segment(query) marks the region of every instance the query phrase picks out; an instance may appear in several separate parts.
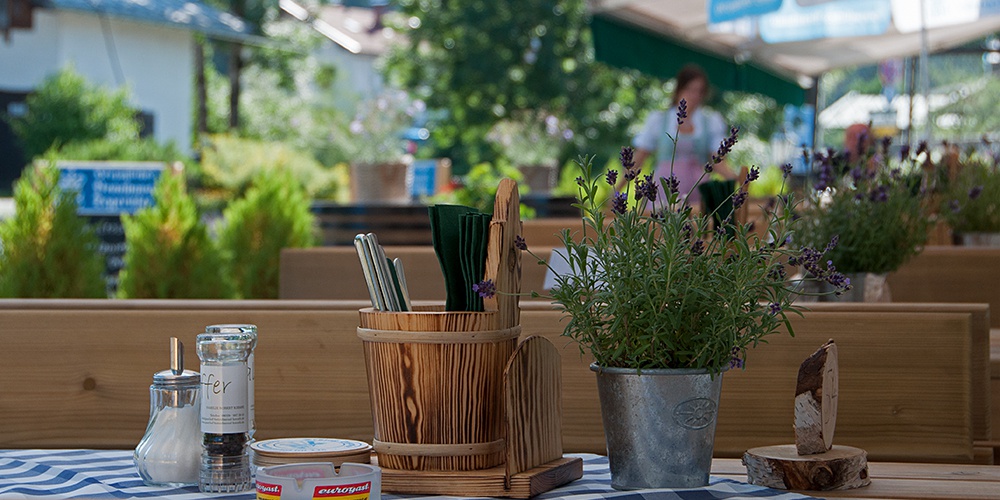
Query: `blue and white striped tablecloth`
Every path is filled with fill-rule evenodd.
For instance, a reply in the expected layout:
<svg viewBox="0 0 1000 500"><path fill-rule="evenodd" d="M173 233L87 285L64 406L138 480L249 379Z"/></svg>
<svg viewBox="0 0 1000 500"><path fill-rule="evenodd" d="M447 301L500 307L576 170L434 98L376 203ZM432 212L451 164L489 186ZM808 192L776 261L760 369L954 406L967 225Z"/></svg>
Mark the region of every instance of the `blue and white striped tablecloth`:
<svg viewBox="0 0 1000 500"><path fill-rule="evenodd" d="M253 492L225 495L200 493L196 487L180 488L157 488L145 486L134 468L131 451L113 450L30 450L0 450L0 499L31 498L95 498L110 499L133 498L201 499L222 497L228 499L255 499ZM584 461L584 474L583 478L536 497L540 500L562 499L575 500L594 500L612 498L616 500L655 500L686 499L695 500L761 498L780 500L796 500L808 498L799 494L750 485L727 479L713 477L708 487L688 490L644 490L624 492L610 488L610 473L606 456L582 454ZM386 495L385 500L426 498L416 495ZM446 497L425 497L440 500Z"/></svg>

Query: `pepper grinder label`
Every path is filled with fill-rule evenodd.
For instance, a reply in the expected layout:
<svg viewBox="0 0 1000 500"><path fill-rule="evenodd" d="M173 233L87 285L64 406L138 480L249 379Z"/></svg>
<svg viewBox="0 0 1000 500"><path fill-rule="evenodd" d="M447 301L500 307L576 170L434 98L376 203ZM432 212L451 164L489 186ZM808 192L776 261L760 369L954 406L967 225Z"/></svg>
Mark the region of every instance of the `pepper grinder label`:
<svg viewBox="0 0 1000 500"><path fill-rule="evenodd" d="M246 366L241 364L227 365L203 365L201 369L201 383L202 387L201 410L201 429L203 433L221 434L244 433L248 431L248 393L247 385L248 379Z"/></svg>

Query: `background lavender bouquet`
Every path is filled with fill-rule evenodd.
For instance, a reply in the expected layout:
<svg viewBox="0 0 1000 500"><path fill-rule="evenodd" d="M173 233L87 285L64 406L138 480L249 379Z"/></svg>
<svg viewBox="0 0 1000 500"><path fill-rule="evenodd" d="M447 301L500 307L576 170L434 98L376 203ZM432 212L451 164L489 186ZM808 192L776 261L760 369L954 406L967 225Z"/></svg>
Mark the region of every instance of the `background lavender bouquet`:
<svg viewBox="0 0 1000 500"><path fill-rule="evenodd" d="M630 148L622 148L620 170L609 170L604 176L594 176L592 157L580 159L578 206L582 211L582 230L564 230L561 237L571 271L558 275L548 298L564 310L568 321L564 333L593 355L598 366L640 369L673 368L705 369L715 374L731 367L742 366L748 350L784 324L791 331L787 316L801 309L791 302L795 294L786 277L786 262L792 258L814 268L813 278L846 287L844 276L826 264L822 249L789 247L796 223L788 209L789 198L781 199L781 209L770 212L764 240L729 214L714 228L711 214L695 214L683 201L673 177L660 179L639 175ZM630 182L611 199L611 217L604 212L608 200L598 197L600 182L616 186L619 174ZM746 187L759 176L756 167L739 184L741 189L732 195L735 210L746 202ZM706 175L736 141L735 128L706 170ZM667 193L666 202L657 202L659 189Z"/></svg>
<svg viewBox="0 0 1000 500"><path fill-rule="evenodd" d="M941 197L940 213L957 234L979 233L1000 233L1000 170L996 158L987 158L980 155L970 155L959 160L958 167L949 177Z"/></svg>
<svg viewBox="0 0 1000 500"><path fill-rule="evenodd" d="M893 164L888 154L889 144L886 139L876 147L881 151L869 148L851 162L848 155L830 150L814 154L813 159L818 165L818 177L800 213L803 220L795 240L798 244L816 247L838 237L838 244L829 250L827 257L835 262L840 272L885 274L896 270L912 256L919 252L927 239L932 220L927 195L930 191L918 159L929 153L923 145L911 156L905 147L901 153L901 162Z"/></svg>

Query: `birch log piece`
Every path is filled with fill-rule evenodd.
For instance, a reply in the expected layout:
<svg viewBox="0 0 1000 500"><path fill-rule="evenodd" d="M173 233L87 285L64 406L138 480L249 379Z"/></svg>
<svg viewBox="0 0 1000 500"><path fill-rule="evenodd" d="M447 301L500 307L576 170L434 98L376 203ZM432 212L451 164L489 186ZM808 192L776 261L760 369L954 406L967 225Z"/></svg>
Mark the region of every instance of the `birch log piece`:
<svg viewBox="0 0 1000 500"><path fill-rule="evenodd" d="M798 373L794 411L795 445L784 445L753 448L744 453L743 462L747 469L748 481L753 484L782 489L826 491L857 488L870 484L867 462L867 454L864 450L847 446L833 446L833 438L836 421L838 385L838 350L831 339L803 362Z"/></svg>
<svg viewBox="0 0 1000 500"><path fill-rule="evenodd" d="M838 380L838 350L833 340L829 340L801 364L798 374L794 407L794 428L796 449L799 455L807 455L827 452L832 448L837 412Z"/></svg>
<svg viewBox="0 0 1000 500"><path fill-rule="evenodd" d="M852 489L868 485L871 481L868 474L867 455L864 450L847 446L836 446L824 453L812 455L799 455L793 445L780 445L749 449L743 457L743 462L747 469L748 481L752 484L780 489L795 490L814 490L822 491Z"/></svg>

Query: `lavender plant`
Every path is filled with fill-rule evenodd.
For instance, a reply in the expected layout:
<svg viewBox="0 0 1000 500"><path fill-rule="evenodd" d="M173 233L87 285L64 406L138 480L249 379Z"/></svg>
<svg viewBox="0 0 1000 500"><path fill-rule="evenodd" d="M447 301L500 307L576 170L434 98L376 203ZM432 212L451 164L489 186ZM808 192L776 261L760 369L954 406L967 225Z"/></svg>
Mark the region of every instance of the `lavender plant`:
<svg viewBox="0 0 1000 500"><path fill-rule="evenodd" d="M857 160L851 162L847 155L830 150L814 153L813 158L818 165L818 175L801 215L803 220L796 242L803 245L816 247L838 235L839 243L827 253L841 272L882 274L894 271L919 251L927 240L928 231L932 222L926 201L928 190L918 159L927 151L924 144L912 155L904 147L900 164L890 160L888 140L860 154Z"/></svg>
<svg viewBox="0 0 1000 500"><path fill-rule="evenodd" d="M956 233L1000 233L1000 169L995 159L988 159L977 156L971 156L963 159L952 177L948 181L941 197L940 213Z"/></svg>
<svg viewBox="0 0 1000 500"><path fill-rule="evenodd" d="M714 214L697 214L684 204L674 176L655 180L650 176L641 176L632 158L632 149L625 147L620 154L621 170L610 170L603 176L594 176L592 157L579 159L578 206L582 211L582 231L564 230L561 235L570 271L556 276L556 284L547 297L563 310L568 320L563 334L576 340L582 349L590 352L599 366L640 369L677 368L705 369L715 374L732 367L743 367L748 350L784 325L791 332L788 315L800 313L801 307L792 302L796 292L786 276L786 262L792 258L816 271L811 279L822 280L845 289L849 281L823 258L832 246L790 248L797 221L792 217L791 196L780 200L783 209L769 212L765 238L758 237L748 224L737 221L730 213L714 228L711 222ZM607 200L600 195L602 182L615 187L621 174L629 182L610 199L612 218L604 212ZM746 201L746 189L759 175L754 167L733 195L733 213ZM723 141L715 158L705 166L705 176L723 159L737 139L738 129ZM667 195L664 202L657 197L661 188ZM526 251L527 243L520 239L517 246ZM786 178L791 167L784 168Z"/></svg>

